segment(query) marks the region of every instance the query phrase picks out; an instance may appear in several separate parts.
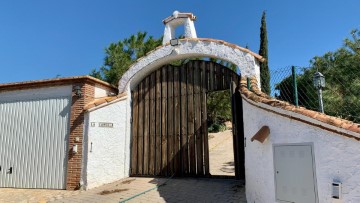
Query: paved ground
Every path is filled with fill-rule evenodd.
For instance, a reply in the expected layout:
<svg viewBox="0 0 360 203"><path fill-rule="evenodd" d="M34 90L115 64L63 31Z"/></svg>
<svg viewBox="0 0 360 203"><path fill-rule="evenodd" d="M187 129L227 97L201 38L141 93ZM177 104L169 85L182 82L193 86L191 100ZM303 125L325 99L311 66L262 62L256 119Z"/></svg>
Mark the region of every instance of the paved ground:
<svg viewBox="0 0 360 203"><path fill-rule="evenodd" d="M232 131L230 130L225 130L227 131L216 133L209 133L209 146L210 170L210 174L214 175L218 175L235 176L234 158L233 149L233 142Z"/></svg>
<svg viewBox="0 0 360 203"><path fill-rule="evenodd" d="M55 201L56 202L70 202L98 202L102 203L121 202L199 202L245 202L244 191L244 186L237 181L233 180L207 179L171 179L171 180L160 178L162 179L146 178L129 178L124 181L117 182L70 197Z"/></svg>
<svg viewBox="0 0 360 203"><path fill-rule="evenodd" d="M151 178L128 178L126 179L109 184L87 191L42 190L8 189L0 189L0 202L53 202L58 203L62 202L69 203L92 202L96 203L137 202L200 202L236 202L241 203L246 202L245 197L245 188L241 182L229 179L194 179L190 178L174 179L167 179L161 178L157 179Z"/></svg>
<svg viewBox="0 0 360 203"><path fill-rule="evenodd" d="M119 202L217 202L236 202L241 203L246 202L245 193L245 187L241 182L230 179L200 179L186 178L176 179L154 178L129 178L86 191L45 190L33 189L20 189L0 188L0 203L21 202L27 203L38 202L53 202L58 203L63 202L67 203L94 202L104 203ZM227 131L209 135L210 167L210 173L213 175L234 175L234 168L232 138L232 132L228 129Z"/></svg>
<svg viewBox="0 0 360 203"><path fill-rule="evenodd" d="M0 188L0 202L3 203L28 203L47 202L50 200L61 199L65 197L76 195L82 192L83 191L74 191L58 190L54 190L32 189L22 189L4 188Z"/></svg>

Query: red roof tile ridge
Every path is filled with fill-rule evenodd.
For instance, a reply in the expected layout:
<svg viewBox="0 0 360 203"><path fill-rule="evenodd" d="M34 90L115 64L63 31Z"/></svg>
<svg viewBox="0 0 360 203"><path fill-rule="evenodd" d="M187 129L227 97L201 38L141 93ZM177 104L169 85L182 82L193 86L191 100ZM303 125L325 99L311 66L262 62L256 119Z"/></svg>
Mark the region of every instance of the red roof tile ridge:
<svg viewBox="0 0 360 203"><path fill-rule="evenodd" d="M85 76L76 76L59 78L55 78L38 80L31 80L27 81L17 82L8 83L0 84L0 87L17 86L32 84L49 83L53 83L67 81L82 79L88 79L100 84L104 85L109 87L116 88L116 87L106 82L93 77L88 75L83 75Z"/></svg>
<svg viewBox="0 0 360 203"><path fill-rule="evenodd" d="M240 91L243 96L253 101L262 103L288 111L294 112L319 121L339 128L351 131L356 133L360 133L360 124L354 123L351 121L332 116L331 116L301 107L297 107L287 102L275 99L264 93L258 88L257 84L257 79L254 77L250 78L251 90L247 89L247 81L245 77L242 77L240 83Z"/></svg>
<svg viewBox="0 0 360 203"><path fill-rule="evenodd" d="M84 106L84 110L87 111L95 107L102 106L106 106L106 104L109 104L121 99L127 95L126 91L125 93L117 94L119 95L103 97L95 99L92 101L88 103Z"/></svg>

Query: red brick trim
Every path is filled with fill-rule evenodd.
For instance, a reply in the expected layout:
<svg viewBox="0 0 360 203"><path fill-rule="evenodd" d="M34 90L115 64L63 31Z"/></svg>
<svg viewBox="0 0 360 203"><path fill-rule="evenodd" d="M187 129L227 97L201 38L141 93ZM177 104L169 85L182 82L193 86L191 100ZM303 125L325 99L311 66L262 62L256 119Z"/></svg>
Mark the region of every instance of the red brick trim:
<svg viewBox="0 0 360 203"><path fill-rule="evenodd" d="M71 109L70 126L69 144L68 159L67 180L67 184L66 189L69 190L79 189L80 185L81 173L82 168L83 148L84 124L84 117L85 112L84 109L85 104L89 103L90 101L94 100L95 88L95 83L84 82L82 83L77 83L73 84L72 103ZM75 95L74 88L76 86L80 86L83 94L81 98ZM77 144L77 153L73 153L73 146ZM75 140L78 138L78 141Z"/></svg>

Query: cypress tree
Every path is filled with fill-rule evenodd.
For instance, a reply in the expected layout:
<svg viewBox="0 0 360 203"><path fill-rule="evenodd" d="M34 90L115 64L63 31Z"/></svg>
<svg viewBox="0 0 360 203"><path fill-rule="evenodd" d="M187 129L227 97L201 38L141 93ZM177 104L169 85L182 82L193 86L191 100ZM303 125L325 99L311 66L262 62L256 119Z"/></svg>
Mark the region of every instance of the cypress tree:
<svg viewBox="0 0 360 203"><path fill-rule="evenodd" d="M268 64L268 41L267 37L266 18L266 13L267 12L263 11L262 15L260 33L260 45L259 54L265 58L266 59L265 61L260 63L260 68L261 88L262 92L267 93L269 96L271 92L270 85L270 74Z"/></svg>

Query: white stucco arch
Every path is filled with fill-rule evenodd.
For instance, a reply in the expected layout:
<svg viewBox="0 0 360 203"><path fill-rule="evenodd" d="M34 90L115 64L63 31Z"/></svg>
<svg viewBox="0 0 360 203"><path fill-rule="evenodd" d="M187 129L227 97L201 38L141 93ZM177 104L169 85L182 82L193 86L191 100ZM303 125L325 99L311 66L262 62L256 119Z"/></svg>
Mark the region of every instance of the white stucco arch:
<svg viewBox="0 0 360 203"><path fill-rule="evenodd" d="M149 53L145 56L137 60L136 63L132 64L129 69L122 77L119 82L119 93L121 93L135 88L139 82L149 74L158 68L175 60L197 57L210 57L224 60L232 63L238 66L240 69L242 76L255 76L260 82L260 72L259 61L263 61L265 59L259 55L254 53L247 49L219 40L200 38L189 39L187 38L179 40L179 44L176 46L171 46L169 43L162 46ZM259 88L260 84L258 84Z"/></svg>

